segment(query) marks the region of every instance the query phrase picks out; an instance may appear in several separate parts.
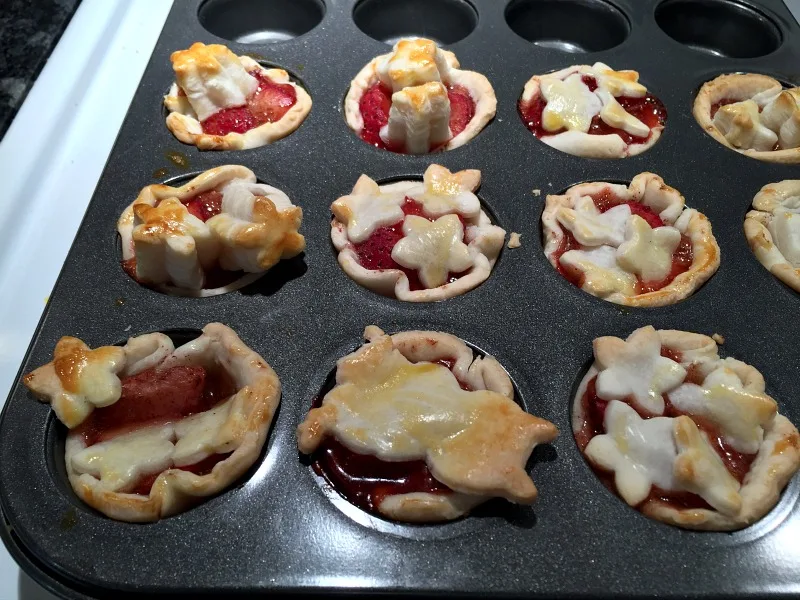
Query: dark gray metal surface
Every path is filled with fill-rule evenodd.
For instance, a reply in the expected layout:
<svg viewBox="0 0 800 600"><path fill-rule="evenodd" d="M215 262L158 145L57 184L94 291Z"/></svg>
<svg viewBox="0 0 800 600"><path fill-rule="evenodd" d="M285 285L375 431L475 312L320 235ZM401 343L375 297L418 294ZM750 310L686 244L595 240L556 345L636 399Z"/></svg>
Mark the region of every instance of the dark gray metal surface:
<svg viewBox="0 0 800 600"><path fill-rule="evenodd" d="M591 340L600 335L623 336L645 324L726 336L724 352L757 366L785 415L800 423L797 295L773 278L754 258L743 235L743 218L755 193L764 184L798 176L798 167L761 163L728 150L703 133L690 114L694 95L702 82L728 71L760 71L797 84L800 29L780 0L762 0L756 5L779 29L783 43L775 52L759 58L729 59L691 50L662 33L653 17L656 2L613 0L631 24L625 42L607 51L572 54L531 44L512 32L504 18L505 2L473 0L478 22L472 34L450 46L464 67L487 75L498 97L497 118L463 148L433 156L404 156L378 150L363 143L346 127L340 107L351 77L387 46L366 36L351 20L354 0L327 0L323 22L303 37L272 44L237 44L215 38L197 22L198 0L175 3L20 373L47 362L60 335L76 335L92 346L114 343L139 333L225 322L274 367L283 384L282 402L263 458L244 481L187 513L149 525L120 524L92 512L76 501L59 471L49 406L36 402L20 383L12 392L0 421L0 507L15 533L2 536L29 573L93 595L123 597L126 592L213 593L338 590L540 596L577 595L745 596L800 593L800 480L792 481L775 510L755 526L733 534L687 532L646 519L607 491L582 459L570 431L570 399L591 355ZM338 357L354 348L368 323L393 331L420 328L452 332L497 358L514 378L526 409L557 424L562 433L552 446L537 452L533 475L541 495L533 508L493 502L472 517L450 524L414 528L369 518L343 501L332 502L298 456L294 432ZM115 241L117 217L143 186L181 171L164 156L172 150L186 155L191 173L229 162L247 165L264 181L283 189L304 211L305 267L282 267L246 290L208 299L171 298L139 286L121 270ZM432 161L452 169L477 168L484 174L480 195L505 229L522 233L523 247L504 252L488 282L465 295L436 304L412 305L374 295L349 279L339 267L329 240L329 203L350 190L361 172L378 179L420 175ZM587 180L629 180L642 170L658 173L710 219L723 256L719 272L689 300L665 309L626 309L589 296L562 279L542 255L539 222L545 195ZM198 41L227 43L235 53L252 53L295 74L315 101L310 115L296 133L270 146L241 152L206 152L179 144L164 126L161 99L173 78L168 54ZM643 83L664 102L669 114L665 134L652 150L632 159L608 161L572 157L545 146L523 126L515 105L530 75L596 60L640 71Z"/></svg>

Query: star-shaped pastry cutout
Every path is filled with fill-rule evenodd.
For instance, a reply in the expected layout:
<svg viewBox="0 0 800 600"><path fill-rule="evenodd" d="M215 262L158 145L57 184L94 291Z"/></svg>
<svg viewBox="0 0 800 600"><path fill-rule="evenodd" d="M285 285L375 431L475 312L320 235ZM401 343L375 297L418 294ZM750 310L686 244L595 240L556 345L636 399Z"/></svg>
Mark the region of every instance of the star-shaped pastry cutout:
<svg viewBox="0 0 800 600"><path fill-rule="evenodd" d="M580 272L583 276L583 282L581 288L599 297L605 297L614 293L621 293L627 295L634 295L636 280L633 275L617 267L615 249L608 246L600 246L587 250L573 250L566 252L560 257L559 262L563 267L573 272Z"/></svg>
<svg viewBox="0 0 800 600"><path fill-rule="evenodd" d="M601 213L590 196L585 196L576 200L574 209L563 206L558 209L556 216L559 223L571 232L577 241L584 246L592 246L609 245L617 247L624 241L626 224L631 214L630 208L625 204L621 204Z"/></svg>
<svg viewBox="0 0 800 600"><path fill-rule="evenodd" d="M395 224L402 220L404 216L401 206L405 197L401 194L393 193L384 194L377 183L366 175L361 175L354 187L352 193L336 200L331 207L336 219L345 224L349 241L356 243L360 243L366 240L378 228Z"/></svg>
<svg viewBox="0 0 800 600"><path fill-rule="evenodd" d="M601 103L597 96L583 83L580 74L573 74L563 80L550 76L545 76L540 79L540 85L542 96L547 102L542 114L542 125L545 130L555 132L564 128L584 132L588 132L593 117L600 112Z"/></svg>
<svg viewBox="0 0 800 600"><path fill-rule="evenodd" d="M763 436L763 428L770 423L777 412L777 403L767 394L746 390L737 374L730 368L722 366L713 371L706 377L701 386L689 383L685 383L669 393L670 402L680 411L709 419L719 427L725 441L739 452L753 454L759 451Z"/></svg>
<svg viewBox="0 0 800 600"><path fill-rule="evenodd" d="M660 281L667 277L672 268L672 257L681 240L681 233L673 227L669 226L658 227L654 229L641 217L634 214L627 222L624 242L618 248L616 254L618 264L629 272L637 274L644 281Z"/></svg>
<svg viewBox="0 0 800 600"><path fill-rule="evenodd" d="M73 337L65 336L60 339L55 348L53 361L35 370L23 378L24 383L41 400L51 403L59 419L69 428L73 428L82 423L95 408L107 406L117 401L121 394L121 383L118 375L126 365L126 356L123 347L111 346L102 347L92 350L81 340Z"/></svg>
<svg viewBox="0 0 800 600"><path fill-rule="evenodd" d="M662 395L675 388L683 382L687 373L685 368L678 363L661 355L661 340L656 330L651 325L636 330L625 340L610 336L601 337L594 340L594 353L599 372L596 382L596 390L599 397L606 400L622 400L629 398L643 410L655 415L663 414L665 405Z"/></svg>
<svg viewBox="0 0 800 600"><path fill-rule="evenodd" d="M460 171L453 173L443 166L432 164L426 170L423 177L424 193L414 199L422 203L425 215L437 218L448 213L457 213L467 218L473 218L479 215L481 208L480 201L473 192L480 184L480 171L472 169Z"/></svg>
<svg viewBox="0 0 800 600"><path fill-rule="evenodd" d="M673 434L673 419L665 417L642 419L635 410L623 402L614 400L608 403L604 418L605 433L592 438L584 450L587 457L591 462L614 474L617 491L629 505L636 506L646 499L653 484L664 489L675 489L674 465L677 455Z"/></svg>
<svg viewBox="0 0 800 600"><path fill-rule="evenodd" d="M411 215L406 218L403 225L404 238L398 241L392 250L392 258L403 267L417 270L421 282L429 289L440 286L447 282L448 273L460 273L471 267L473 263L468 246L463 243L463 227L459 218L455 215L445 215L432 222L422 217Z"/></svg>

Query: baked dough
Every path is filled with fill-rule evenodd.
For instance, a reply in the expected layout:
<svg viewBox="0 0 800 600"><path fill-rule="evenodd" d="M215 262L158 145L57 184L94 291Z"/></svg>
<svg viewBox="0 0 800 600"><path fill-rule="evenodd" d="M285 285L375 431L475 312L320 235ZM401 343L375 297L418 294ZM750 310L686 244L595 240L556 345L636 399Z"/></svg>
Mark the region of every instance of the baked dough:
<svg viewBox="0 0 800 600"><path fill-rule="evenodd" d="M26 375L23 381L40 400L51 403L58 418L71 429L67 437L65 458L68 477L73 490L87 504L113 519L132 522L150 522L184 511L203 498L219 493L242 476L259 457L280 398L280 383L276 374L262 358L245 345L231 329L219 323L205 325L200 337L176 349L167 335L152 333L130 338L125 346L90 349L77 338L64 337L56 345L53 361ZM96 407L110 406L121 397L121 378L135 375L147 369L165 370L177 366L200 366L224 369L233 380L238 392L210 410L161 425L148 425L88 447L79 427ZM229 453L207 475L200 475L169 467L195 464L209 456ZM148 496L124 492L139 476L159 473Z"/></svg>
<svg viewBox="0 0 800 600"><path fill-rule="evenodd" d="M332 205L331 239L338 252L338 261L345 273L358 283L378 293L413 302L438 301L465 293L487 280L503 246L506 231L492 224L474 192L480 186L480 170L465 170L453 173L444 167L435 164L427 167L422 181L401 181L380 186L366 175L361 176L350 194L339 198ZM436 283L427 289L411 290L407 275L400 269L369 270L361 265L354 245L366 241L377 228L396 224L402 220L405 235L392 250L392 258L403 266L417 270L423 283ZM426 217L405 216L401 207L406 196L421 203ZM440 283L447 272L462 272L468 270L467 274L450 283ZM466 224L464 244L461 237L462 226L457 214Z"/></svg>
<svg viewBox="0 0 800 600"><path fill-rule="evenodd" d="M204 172L178 188L160 184L147 185L123 212L117 223L122 245L123 260L136 259L137 280L167 293L186 296L210 296L228 292L252 283L278 262L299 255L305 248L305 238L298 232L302 219L302 209L294 205L283 192L269 185L257 183L255 173L242 165L224 165ZM222 211L204 222L190 213L182 202L212 189L222 193ZM244 275L230 284L214 288L205 288L204 270L215 266L230 271L245 271Z"/></svg>
<svg viewBox="0 0 800 600"><path fill-rule="evenodd" d="M269 144L288 135L298 128L311 110L312 102L307 92L291 80L288 73L283 69L263 67L250 57L234 55L226 46L217 44L207 45L197 42L187 50L173 52L171 58L177 79L164 98L164 104L169 113L166 119L167 127L181 142L194 145L201 150L238 150L254 148ZM231 132L225 135L213 135L204 133L200 122L219 110L243 105L248 95L255 91L257 81L248 73L258 71L275 83L291 85L296 92L296 101L279 120L262 124L243 133ZM178 94L182 87L187 95Z"/></svg>
<svg viewBox="0 0 800 600"><path fill-rule="evenodd" d="M660 137L665 125L658 125L652 128L624 110L615 98L622 96L639 98L647 95L647 88L638 82L639 73L629 70L615 71L607 65L598 62L593 65L576 65L551 73L531 77L525 84L520 104L524 106L543 96L547 102L543 114L543 127L550 131L567 130L559 133L538 138L543 142L554 148L576 156L595 158L620 158L637 155L652 147ZM598 115L604 123L638 137L650 136L644 142L628 144L617 134L590 134L589 130L593 117ZM582 76L594 77L597 85L596 90L592 90L581 81Z"/></svg>
<svg viewBox="0 0 800 600"><path fill-rule="evenodd" d="M421 38L400 39L393 48L393 52L377 56L362 69L351 82L344 104L346 122L358 135L364 126L358 103L366 91L380 81L391 88L393 95L388 124L381 133L383 140L403 145L408 153L427 153L431 147L443 144L444 151L456 148L473 139L494 117L497 103L493 88L485 76L476 72L460 70L458 60L452 52L440 49L432 40ZM456 85L466 88L475 104L475 114L463 131L453 137L449 129L450 106L445 86Z"/></svg>
<svg viewBox="0 0 800 600"><path fill-rule="evenodd" d="M536 444L551 442L559 433L552 423L526 413L514 401L514 392L509 376L493 357L474 357L472 351L461 339L445 333L426 331L408 331L389 336L373 325L365 329L366 345L337 361L336 386L326 394L320 407L312 409L298 428L298 447L303 454L312 454L327 436L332 436L353 452L372 455L384 461L425 460L433 476L453 490L452 494L419 493L387 495L376 508L381 515L399 521L425 522L455 519L492 497L501 497L516 503L530 504L537 498L537 490L524 467ZM456 359L451 370L432 361ZM473 391L463 391L458 381L466 383Z"/></svg>
<svg viewBox="0 0 800 600"><path fill-rule="evenodd" d="M683 196L657 175L645 172L635 176L629 186L600 182L585 183L571 187L562 195L548 195L542 217L545 253L552 265L558 269L556 254L564 238L564 227L570 229L584 249L573 267L587 274L582 289L607 301L631 306L650 307L673 304L689 296L711 277L719 267L720 252L707 218L696 210L687 208ZM636 294L634 287L637 274L645 281L664 279L664 260L670 261L676 243L675 230L691 239L693 255L692 266L662 288L651 292ZM658 215L667 227L652 229L639 217L627 210L616 207L598 215L590 196L601 194L610 189L622 203L629 201L641 202Z"/></svg>
<svg viewBox="0 0 800 600"><path fill-rule="evenodd" d="M624 341L613 336L594 339L595 361L583 379L573 400L572 427L576 434L581 431L585 417L581 400L590 381L597 375L595 384L598 397L608 401L604 421L606 433L592 437L583 450L588 460L600 469L613 472L618 493L629 503L651 518L684 528L719 531L740 529L763 517L777 502L781 492L800 466L800 435L788 419L778 413L776 402L765 393L765 380L755 368L733 358L720 359L716 342L709 336L677 330L656 330L649 325L635 331ZM726 443L738 452L756 456L741 484L730 474L703 431L693 421L699 417L713 423ZM672 491L687 491L701 496L713 509L698 508L682 509L649 496L652 484ZM663 417L665 406L662 394L683 414L675 417ZM680 354L680 363L661 355L662 346ZM690 369L703 379L699 384L683 382ZM632 406L653 416L644 420Z"/></svg>
<svg viewBox="0 0 800 600"><path fill-rule="evenodd" d="M744 231L749 244L757 259L776 277L796 291L800 292L800 180L786 180L764 186L755 197L752 205L753 209L747 213L744 224Z"/></svg>
<svg viewBox="0 0 800 600"><path fill-rule="evenodd" d="M784 89L779 81L766 75L747 73L722 75L704 84L698 93L693 106L694 117L707 133L722 144L743 154L760 160L788 164L800 163L800 88ZM721 106L714 117L710 114L715 103L734 99L735 103ZM778 144L778 150L773 149Z"/></svg>

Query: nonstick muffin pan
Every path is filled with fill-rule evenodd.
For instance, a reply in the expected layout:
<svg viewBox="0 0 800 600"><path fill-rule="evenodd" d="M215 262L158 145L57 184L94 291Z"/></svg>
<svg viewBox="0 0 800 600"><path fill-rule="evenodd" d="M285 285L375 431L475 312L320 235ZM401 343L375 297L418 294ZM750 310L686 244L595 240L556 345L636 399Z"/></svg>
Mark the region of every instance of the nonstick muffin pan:
<svg viewBox="0 0 800 600"><path fill-rule="evenodd" d="M64 427L18 383L12 391L0 422L0 507L6 520L2 538L32 577L69 598L128 597L135 593L174 595L334 591L538 596L569 595L757 596L800 592L800 478L789 483L777 506L762 521L734 534L686 532L645 518L606 490L580 455L570 430L570 407L575 388L592 360L591 341L602 334L623 337L642 325L724 335L722 351L760 369L783 414L800 423L798 295L770 275L749 252L742 223L754 195L767 183L797 177L797 167L761 163L723 147L702 131L691 115L693 98L702 83L728 71L757 72L797 85L800 28L781 1L641 0L407 0L189 0L175 2L19 374L49 361L58 337L74 334L94 348L149 331L165 331L185 339L213 320L226 323L277 371L283 386L282 402L262 457L238 484L186 513L147 526L115 522L87 509L70 491L63 465ZM390 332L417 329L451 332L501 362L516 385L518 401L529 411L556 424L562 433L554 443L537 449L530 464L541 497L529 508L494 500L458 522L426 526L402 525L370 517L324 487L297 451L295 431L340 357L356 348L369 323ZM140 286L121 269L115 226L119 214L146 184L180 181L219 164L244 164L262 181L285 191L304 211L305 255L279 265L248 288L211 298L176 298ZM361 172L380 182L420 177L431 161L455 170L474 167L483 173L479 197L502 228L522 234L522 247L504 250L488 280L470 293L438 303L418 305L381 297L359 286L340 269L330 239L330 203L350 190ZM642 171L656 172L710 219L723 256L719 271L689 299L666 308L630 309L593 298L560 277L542 253L540 219L546 195L585 181L627 182ZM406 156L370 148L346 126L341 108L350 80L363 65L403 35L427 35L455 52L462 64L489 77L499 100L496 118L468 145L438 155ZM168 55L197 41L226 44L235 52L285 69L310 92L314 108L296 132L272 145L247 151L205 153L179 143L165 127L161 99L174 79ZM547 147L527 131L516 110L523 85L531 75L598 60L618 69L633 69L668 109L667 127L657 145L639 156L618 160L581 159Z"/></svg>

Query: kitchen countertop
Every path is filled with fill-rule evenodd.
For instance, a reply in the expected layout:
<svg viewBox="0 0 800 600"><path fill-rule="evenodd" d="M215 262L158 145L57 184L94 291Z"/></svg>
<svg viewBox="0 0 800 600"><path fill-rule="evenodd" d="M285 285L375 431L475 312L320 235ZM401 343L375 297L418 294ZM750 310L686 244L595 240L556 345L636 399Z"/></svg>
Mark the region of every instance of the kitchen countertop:
<svg viewBox="0 0 800 600"><path fill-rule="evenodd" d="M81 0L3 0L0 4L0 83L0 138L5 133L32 85L69 22Z"/></svg>

